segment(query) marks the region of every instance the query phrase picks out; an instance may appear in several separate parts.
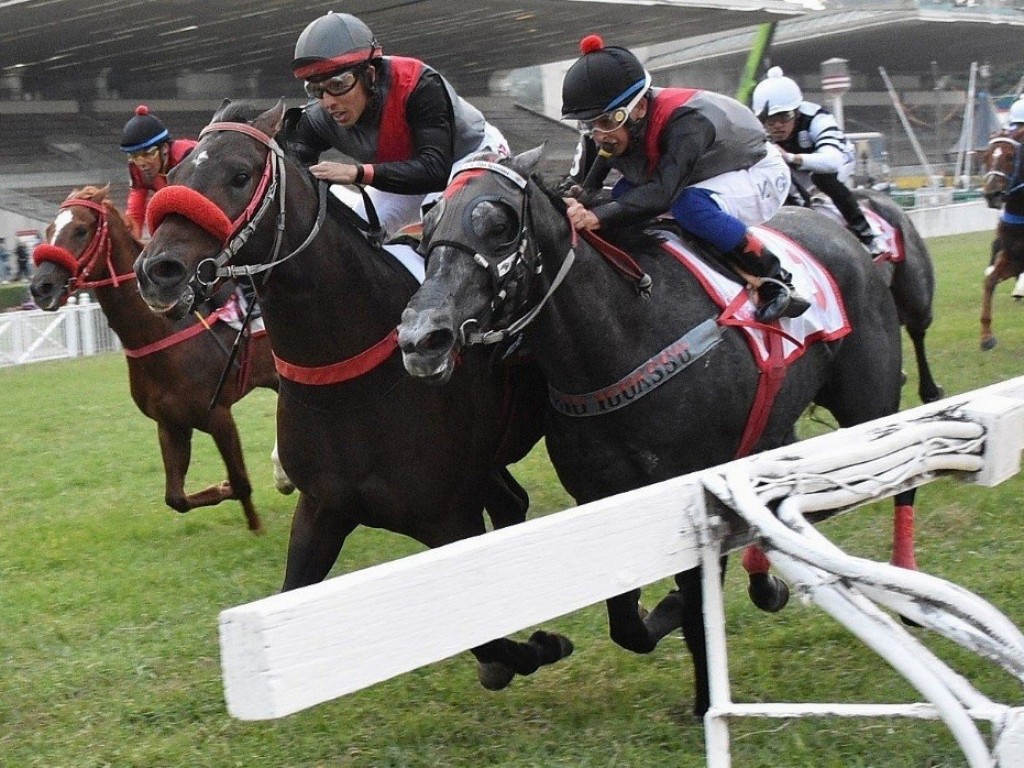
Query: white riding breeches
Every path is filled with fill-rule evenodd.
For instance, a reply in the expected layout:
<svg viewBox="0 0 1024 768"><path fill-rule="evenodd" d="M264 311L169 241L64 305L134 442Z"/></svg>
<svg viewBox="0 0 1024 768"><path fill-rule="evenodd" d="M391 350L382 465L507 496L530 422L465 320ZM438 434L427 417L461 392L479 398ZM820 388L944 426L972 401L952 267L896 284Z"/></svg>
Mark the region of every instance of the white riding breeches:
<svg viewBox="0 0 1024 768"><path fill-rule="evenodd" d="M777 148L773 144L767 143L767 156L749 169L733 171L696 183L692 186L710 190L714 201L723 210L747 225L764 223L777 213L784 203L789 192L791 181L790 169Z"/></svg>
<svg viewBox="0 0 1024 768"><path fill-rule="evenodd" d="M422 211L433 204L442 195L444 191L435 192L422 195L405 195L386 192L367 186L366 191L371 200L385 233L389 236L396 234L406 227L419 223L422 218ZM507 157L510 153L508 144L500 130L486 122L483 139L478 147L466 156L455 161L450 178L456 173L463 163L478 152L493 152ZM352 206L357 213L365 219L367 211L360 196Z"/></svg>

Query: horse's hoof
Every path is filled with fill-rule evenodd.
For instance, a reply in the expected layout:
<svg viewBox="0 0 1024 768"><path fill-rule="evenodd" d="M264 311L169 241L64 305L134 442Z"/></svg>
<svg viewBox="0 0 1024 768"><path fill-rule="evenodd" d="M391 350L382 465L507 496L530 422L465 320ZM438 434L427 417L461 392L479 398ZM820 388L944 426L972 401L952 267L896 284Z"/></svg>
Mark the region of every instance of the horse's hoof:
<svg viewBox="0 0 1024 768"><path fill-rule="evenodd" d="M569 656L574 652L574 646L570 639L557 633L536 630L530 637L528 643L539 650L538 655L541 665L545 665L553 663Z"/></svg>
<svg viewBox="0 0 1024 768"><path fill-rule="evenodd" d="M788 603L790 592L787 584L774 575L762 573L763 574L751 574L749 579L748 594L754 605L765 612L773 613L781 611Z"/></svg>
<svg viewBox="0 0 1024 768"><path fill-rule="evenodd" d="M919 393L921 398L922 402L926 404L935 402L945 397L945 392L943 387L936 385L935 389L928 393Z"/></svg>
<svg viewBox="0 0 1024 768"><path fill-rule="evenodd" d="M900 613L899 618L904 625L913 628L920 628L923 626L921 624L901 614Z"/></svg>
<svg viewBox="0 0 1024 768"><path fill-rule="evenodd" d="M993 349L997 343L997 339L993 336L982 338L980 345L981 351L989 351Z"/></svg>
<svg viewBox="0 0 1024 768"><path fill-rule="evenodd" d="M478 678L483 687L488 690L495 691L501 690L508 686L516 674L513 669L499 662L490 662L488 663L478 663Z"/></svg>
<svg viewBox="0 0 1024 768"><path fill-rule="evenodd" d="M907 372L905 370L901 370L901 387L905 385L909 379Z"/></svg>

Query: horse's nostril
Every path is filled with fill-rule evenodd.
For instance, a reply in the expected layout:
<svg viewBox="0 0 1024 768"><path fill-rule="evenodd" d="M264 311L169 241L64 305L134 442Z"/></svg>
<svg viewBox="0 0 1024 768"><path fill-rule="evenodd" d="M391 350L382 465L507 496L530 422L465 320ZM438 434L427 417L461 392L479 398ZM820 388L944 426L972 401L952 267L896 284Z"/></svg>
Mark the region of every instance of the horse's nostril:
<svg viewBox="0 0 1024 768"><path fill-rule="evenodd" d="M185 279L186 271L184 265L180 262L174 259L163 258L161 259L153 259L149 263L144 265L144 269L147 275L154 283L166 285L180 282Z"/></svg>

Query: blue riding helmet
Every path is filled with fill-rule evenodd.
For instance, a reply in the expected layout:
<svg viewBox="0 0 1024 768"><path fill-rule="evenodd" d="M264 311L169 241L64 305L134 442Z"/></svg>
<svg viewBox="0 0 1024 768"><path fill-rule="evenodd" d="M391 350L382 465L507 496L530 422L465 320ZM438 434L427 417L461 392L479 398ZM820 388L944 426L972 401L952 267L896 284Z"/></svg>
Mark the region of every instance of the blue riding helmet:
<svg viewBox="0 0 1024 768"><path fill-rule="evenodd" d="M146 149L171 140L168 130L160 120L149 112L149 108L145 105L139 105L135 110L135 114L124 126L121 137L120 150L126 153L131 153Z"/></svg>

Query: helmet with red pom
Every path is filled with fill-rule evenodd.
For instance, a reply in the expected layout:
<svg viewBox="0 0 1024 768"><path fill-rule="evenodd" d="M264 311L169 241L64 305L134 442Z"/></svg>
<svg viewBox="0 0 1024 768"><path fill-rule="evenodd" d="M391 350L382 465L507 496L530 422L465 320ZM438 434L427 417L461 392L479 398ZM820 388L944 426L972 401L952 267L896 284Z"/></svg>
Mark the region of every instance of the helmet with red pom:
<svg viewBox="0 0 1024 768"><path fill-rule="evenodd" d="M562 92L562 119L588 120L620 108L626 108L628 112L651 87L651 77L633 53L624 48L604 45L602 38L596 35L589 35L581 41L580 48L582 55L569 69L563 81Z"/></svg>
<svg viewBox="0 0 1024 768"><path fill-rule="evenodd" d="M123 129L121 137L120 148L123 152L130 153L149 148L170 140L169 132L162 122L154 115L150 113L149 108L145 105L139 105L135 110L134 116L128 120Z"/></svg>

